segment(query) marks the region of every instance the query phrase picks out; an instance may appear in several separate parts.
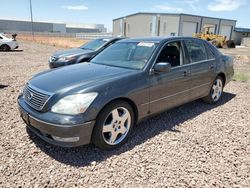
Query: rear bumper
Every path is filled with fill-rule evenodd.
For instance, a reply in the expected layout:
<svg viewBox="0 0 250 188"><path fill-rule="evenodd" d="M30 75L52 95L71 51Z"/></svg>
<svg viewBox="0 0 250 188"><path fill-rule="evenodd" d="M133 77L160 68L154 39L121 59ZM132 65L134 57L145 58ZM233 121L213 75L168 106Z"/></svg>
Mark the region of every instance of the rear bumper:
<svg viewBox="0 0 250 188"><path fill-rule="evenodd" d="M63 147L74 147L83 145L88 144L91 142L91 138L92 132L95 122L96 121L85 122L81 123L81 122L70 125L62 124L57 124L42 120L37 117L34 117L33 113L32 113L30 108L28 108L19 97L18 102L20 115L26 124L29 129L46 142Z"/></svg>

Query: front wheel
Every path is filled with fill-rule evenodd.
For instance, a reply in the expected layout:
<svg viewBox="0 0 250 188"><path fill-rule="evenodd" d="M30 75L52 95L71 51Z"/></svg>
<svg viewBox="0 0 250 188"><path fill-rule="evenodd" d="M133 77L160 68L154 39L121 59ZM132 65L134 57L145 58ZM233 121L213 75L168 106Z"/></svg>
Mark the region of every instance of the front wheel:
<svg viewBox="0 0 250 188"><path fill-rule="evenodd" d="M210 90L209 95L203 98L203 101L210 104L214 104L218 102L220 99L223 93L224 82L222 78L219 76L217 76L213 83L213 84Z"/></svg>
<svg viewBox="0 0 250 188"><path fill-rule="evenodd" d="M125 143L132 129L134 122L134 115L133 110L130 105L126 102L122 101L117 101L115 102L110 104L103 109L98 116L97 119L95 127L93 131L92 140L94 144L98 147L102 149L113 149L118 147Z"/></svg>

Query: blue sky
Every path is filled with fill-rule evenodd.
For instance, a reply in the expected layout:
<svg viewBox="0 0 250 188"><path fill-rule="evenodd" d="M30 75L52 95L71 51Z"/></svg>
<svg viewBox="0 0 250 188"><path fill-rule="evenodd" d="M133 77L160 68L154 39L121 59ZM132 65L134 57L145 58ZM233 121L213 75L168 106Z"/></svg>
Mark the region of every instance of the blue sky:
<svg viewBox="0 0 250 188"><path fill-rule="evenodd" d="M223 18L233 19L237 20L237 27L245 27L250 28L250 23L249 19L250 13L250 0L171 0L98 0L32 0L34 21L51 21L62 22L85 23L99 23L104 24L110 32L112 29L112 19L139 12L149 12L172 13L184 13ZM0 2L0 18L23 19L30 19L29 4L29 0L6 0Z"/></svg>

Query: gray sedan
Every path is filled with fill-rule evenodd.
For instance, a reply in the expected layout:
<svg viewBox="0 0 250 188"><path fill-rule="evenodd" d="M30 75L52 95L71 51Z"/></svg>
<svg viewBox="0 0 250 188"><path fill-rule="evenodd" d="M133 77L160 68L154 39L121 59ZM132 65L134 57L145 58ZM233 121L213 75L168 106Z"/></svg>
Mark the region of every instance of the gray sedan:
<svg viewBox="0 0 250 188"><path fill-rule="evenodd" d="M99 38L91 41L77 48L74 48L62 51L59 51L53 54L49 59L49 66L51 69L74 64L86 62L88 61L94 56L106 48L119 40L124 39L120 37L106 37L104 38Z"/></svg>
<svg viewBox="0 0 250 188"><path fill-rule="evenodd" d="M208 42L203 40L185 37L172 37L168 38L138 38L121 40L104 50L92 59L89 63L79 64L41 73L33 77L26 85L22 93L18 98L19 109L22 117L30 129L47 142L61 146L70 147L92 143L103 149L112 149L121 146L128 139L134 125L140 121L152 115L200 98L211 104L218 102L222 96L225 85L231 80L234 73L232 58L222 54Z"/></svg>

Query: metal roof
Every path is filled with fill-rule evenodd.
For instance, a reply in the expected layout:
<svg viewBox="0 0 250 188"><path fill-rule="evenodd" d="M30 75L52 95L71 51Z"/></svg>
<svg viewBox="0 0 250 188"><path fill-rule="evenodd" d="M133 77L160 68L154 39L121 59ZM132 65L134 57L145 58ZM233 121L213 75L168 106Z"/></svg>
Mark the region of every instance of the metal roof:
<svg viewBox="0 0 250 188"><path fill-rule="evenodd" d="M145 12L139 12L137 13L131 14L126 16L113 19L113 21L125 18L134 16L143 14L146 15L164 15L179 16L189 16L200 17L204 18L217 19L231 21L235 21L235 22L238 20L226 19L222 18L210 17L198 15L187 14L183 13L161 13Z"/></svg>
<svg viewBox="0 0 250 188"><path fill-rule="evenodd" d="M235 32L246 33L250 33L250 29L248 28L235 28L234 30Z"/></svg>

